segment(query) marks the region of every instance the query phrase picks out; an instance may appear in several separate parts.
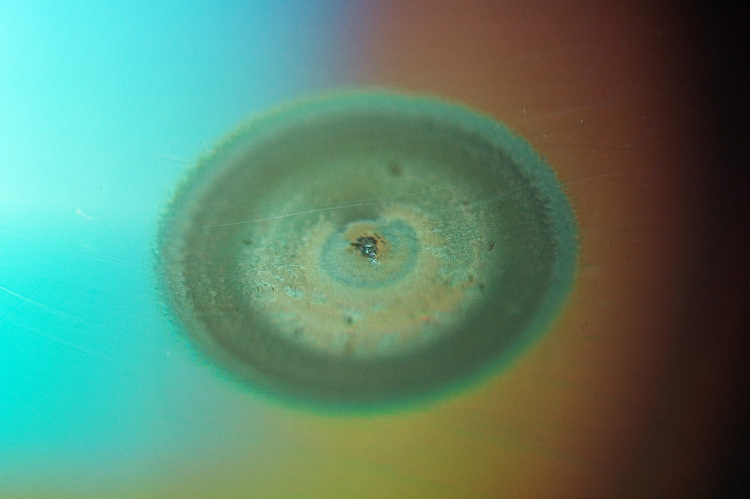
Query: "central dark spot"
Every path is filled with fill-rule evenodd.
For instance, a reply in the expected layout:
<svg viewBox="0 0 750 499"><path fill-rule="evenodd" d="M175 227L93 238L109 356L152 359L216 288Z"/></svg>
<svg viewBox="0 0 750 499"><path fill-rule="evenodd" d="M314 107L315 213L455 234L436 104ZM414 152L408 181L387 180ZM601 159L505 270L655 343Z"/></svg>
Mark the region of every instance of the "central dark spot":
<svg viewBox="0 0 750 499"><path fill-rule="evenodd" d="M360 250L361 255L369 258L373 263L377 263L377 257L378 247L377 245L378 241L375 237L369 236L363 236L358 238L356 242L350 243L355 247Z"/></svg>
<svg viewBox="0 0 750 499"><path fill-rule="evenodd" d="M402 167L399 163L394 161L390 163L388 168L391 175L395 177L397 177L401 176L403 172L403 168Z"/></svg>

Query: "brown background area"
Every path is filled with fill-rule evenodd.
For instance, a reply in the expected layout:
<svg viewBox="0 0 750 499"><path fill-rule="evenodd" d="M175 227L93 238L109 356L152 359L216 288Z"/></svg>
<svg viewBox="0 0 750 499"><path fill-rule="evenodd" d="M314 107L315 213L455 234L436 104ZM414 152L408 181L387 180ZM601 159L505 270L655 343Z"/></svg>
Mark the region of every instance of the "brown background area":
<svg viewBox="0 0 750 499"><path fill-rule="evenodd" d="M490 437L506 432L520 445L517 452L489 448L484 459L521 463L536 446L561 458L529 461L529 474L492 479L490 466L474 492L545 495L566 491L575 496L652 495L681 496L721 491L736 485L732 474L744 413L742 326L747 324L747 237L738 211L743 208L739 156L734 154L735 120L740 106L734 54L740 40L727 12L705 11L693 5L652 2L579 2L377 1L359 73L360 83L444 96L492 114L526 137L554 166L573 201L580 224L582 248L580 274L572 302L549 337L474 400L459 402L452 408L465 414L453 421L465 430ZM561 466L561 460L578 460L582 466Z"/></svg>

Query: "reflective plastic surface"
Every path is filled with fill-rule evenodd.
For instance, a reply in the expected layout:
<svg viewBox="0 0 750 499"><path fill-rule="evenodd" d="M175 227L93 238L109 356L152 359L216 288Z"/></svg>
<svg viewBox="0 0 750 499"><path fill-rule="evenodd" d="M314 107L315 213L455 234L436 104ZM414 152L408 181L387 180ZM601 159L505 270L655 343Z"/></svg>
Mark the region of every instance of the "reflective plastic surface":
<svg viewBox="0 0 750 499"><path fill-rule="evenodd" d="M159 240L159 274L165 296L183 328L217 363L249 383L249 387L342 409L393 404L437 391L508 362L549 327L572 287L578 254L576 223L572 208L552 170L521 139L490 118L439 100L380 93L349 93L300 103L252 121L218 146L194 171L179 191L162 223Z"/></svg>
<svg viewBox="0 0 750 499"><path fill-rule="evenodd" d="M22 496L489 497L720 496L731 468L741 466L737 428L744 426L747 311L747 229L738 212L745 207L743 157L733 152L746 99L738 75L743 63L733 52L745 30L741 15L722 16L720 4L702 11L685 2L414 1L338 2L87 3L0 3L0 315L0 496ZM570 199L578 221L580 258L575 285L559 319L514 361L480 383L429 403L382 414L326 414L283 404L236 383L196 353L160 303L155 265L158 221L188 170L237 124L261 111L301 97L353 87L382 88L452 100L486 113L522 135L551 166ZM381 234L409 238L408 232L391 225ZM334 199L308 209L336 207ZM356 226L366 238L372 227Z"/></svg>

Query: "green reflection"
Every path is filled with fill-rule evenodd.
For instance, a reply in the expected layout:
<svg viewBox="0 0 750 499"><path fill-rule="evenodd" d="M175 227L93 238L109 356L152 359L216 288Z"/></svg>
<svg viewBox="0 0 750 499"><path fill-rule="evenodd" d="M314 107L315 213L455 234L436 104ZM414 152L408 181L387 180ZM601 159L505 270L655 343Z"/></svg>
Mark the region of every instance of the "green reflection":
<svg viewBox="0 0 750 499"><path fill-rule="evenodd" d="M188 335L215 363L251 385L281 397L334 407L383 406L436 394L499 367L545 330L572 286L577 255L576 224L572 208L553 173L527 143L490 118L438 100L386 94L348 94L300 103L254 120L224 141L189 174L163 219L158 240L162 286L174 314Z"/></svg>

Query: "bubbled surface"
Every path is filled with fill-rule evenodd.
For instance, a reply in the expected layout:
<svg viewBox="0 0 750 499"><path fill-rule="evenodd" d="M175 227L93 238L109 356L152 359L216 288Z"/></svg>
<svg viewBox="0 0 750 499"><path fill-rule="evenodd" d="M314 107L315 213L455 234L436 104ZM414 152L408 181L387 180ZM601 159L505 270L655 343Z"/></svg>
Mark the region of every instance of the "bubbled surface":
<svg viewBox="0 0 750 499"><path fill-rule="evenodd" d="M438 100L386 94L349 94L304 102L254 120L224 141L199 164L179 190L163 222L159 240L163 288L183 329L216 363L250 385L289 398L326 404L367 405L396 402L436 393L491 371L514 357L549 324L572 284L577 250L575 217L551 169L520 139L492 119Z"/></svg>

